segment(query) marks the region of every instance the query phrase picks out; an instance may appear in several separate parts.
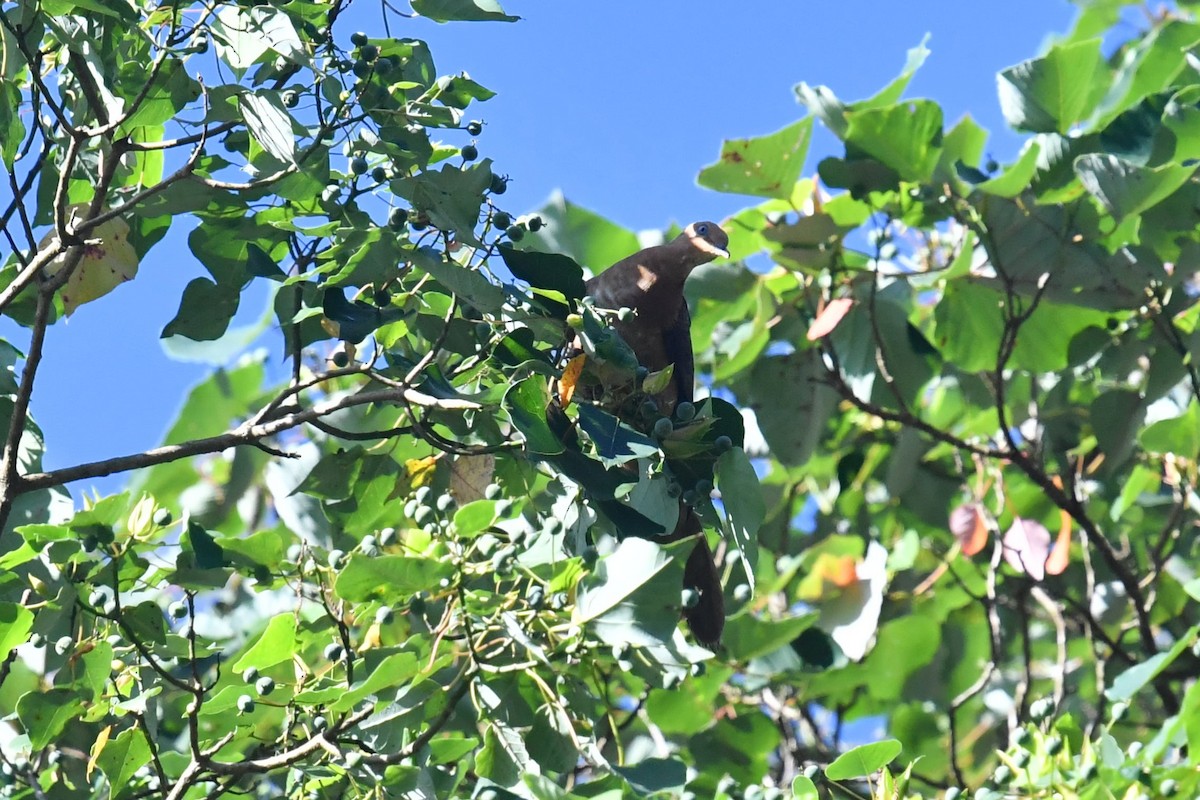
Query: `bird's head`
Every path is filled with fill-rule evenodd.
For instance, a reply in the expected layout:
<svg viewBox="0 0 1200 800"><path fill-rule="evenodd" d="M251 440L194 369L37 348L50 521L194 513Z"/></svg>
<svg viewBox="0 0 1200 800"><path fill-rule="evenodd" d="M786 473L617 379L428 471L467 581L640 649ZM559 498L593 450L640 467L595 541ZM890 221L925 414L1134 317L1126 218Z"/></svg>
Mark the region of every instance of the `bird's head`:
<svg viewBox="0 0 1200 800"><path fill-rule="evenodd" d="M717 223L709 221L702 221L689 224L680 236L678 240L686 240L690 246L706 256L699 263L710 261L716 258L728 258L728 236Z"/></svg>

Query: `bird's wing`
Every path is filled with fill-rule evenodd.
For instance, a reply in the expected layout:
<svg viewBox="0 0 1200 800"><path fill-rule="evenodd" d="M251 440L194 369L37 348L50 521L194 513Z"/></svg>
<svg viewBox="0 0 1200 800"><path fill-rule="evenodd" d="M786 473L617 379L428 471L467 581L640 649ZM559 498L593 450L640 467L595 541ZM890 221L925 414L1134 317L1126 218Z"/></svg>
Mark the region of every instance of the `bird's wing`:
<svg viewBox="0 0 1200 800"><path fill-rule="evenodd" d="M686 301L681 304L675 324L663 331L663 342L667 362L673 364L673 377L677 390L677 402L689 402L693 401L694 383L694 355L691 342L690 325L690 316Z"/></svg>

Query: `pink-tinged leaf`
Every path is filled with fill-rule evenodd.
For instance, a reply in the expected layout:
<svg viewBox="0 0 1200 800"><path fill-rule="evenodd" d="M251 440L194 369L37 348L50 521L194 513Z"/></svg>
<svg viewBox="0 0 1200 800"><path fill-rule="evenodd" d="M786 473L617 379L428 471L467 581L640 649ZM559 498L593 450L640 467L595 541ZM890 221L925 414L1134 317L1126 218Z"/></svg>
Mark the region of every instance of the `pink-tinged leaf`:
<svg viewBox="0 0 1200 800"><path fill-rule="evenodd" d="M985 547L988 539L988 528L986 518L982 507L979 503L971 502L962 504L954 509L951 513L949 523L950 530L960 543L963 554L969 557L975 555Z"/></svg>
<svg viewBox="0 0 1200 800"><path fill-rule="evenodd" d="M1048 530L1038 522L1017 517L1003 538L1003 554L1007 562L1015 569L1028 575L1038 582L1045 577L1045 567L1049 551L1051 538Z"/></svg>
<svg viewBox="0 0 1200 800"><path fill-rule="evenodd" d="M831 301L818 315L809 327L806 336L809 341L814 341L824 337L832 332L852 307L853 302L851 298L838 298Z"/></svg>
<svg viewBox="0 0 1200 800"><path fill-rule="evenodd" d="M1060 512L1060 528L1053 548L1045 566L1046 574L1057 575L1065 571L1069 563L1069 557L1072 529L1071 516L1065 510Z"/></svg>

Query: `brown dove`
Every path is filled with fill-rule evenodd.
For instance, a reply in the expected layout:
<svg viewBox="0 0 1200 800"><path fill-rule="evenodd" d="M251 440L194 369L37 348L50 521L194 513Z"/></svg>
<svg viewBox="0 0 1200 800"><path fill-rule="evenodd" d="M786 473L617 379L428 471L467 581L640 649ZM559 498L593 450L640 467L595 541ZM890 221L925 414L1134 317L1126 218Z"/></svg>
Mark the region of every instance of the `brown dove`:
<svg viewBox="0 0 1200 800"><path fill-rule="evenodd" d="M672 381L655 398L660 413L669 417L676 404L693 401L694 359L690 333L690 316L683 292L685 280L694 268L720 257L728 257L728 236L715 222L706 221L689 224L679 236L664 244L646 248L621 260L585 284L597 307L613 309L630 308L635 312L630 319L613 321L614 328L635 353L639 363L653 373L673 365ZM693 509L681 502L679 523L664 541L674 541L699 534L696 545L685 564L684 587L698 592L699 602L683 611L693 634L703 645L714 648L719 644L724 622L723 591L699 517Z"/></svg>
<svg viewBox="0 0 1200 800"><path fill-rule="evenodd" d="M673 377L668 386L655 397L661 413L668 416L679 402L693 399L694 359L690 337L690 317L683 293L684 282L694 268L720 257L728 257L728 236L715 222L692 222L673 241L644 249L623 259L587 282L586 289L598 307L611 309L630 308L635 312L631 319L614 321L613 326L622 339L631 347L641 365L654 373L673 363Z"/></svg>

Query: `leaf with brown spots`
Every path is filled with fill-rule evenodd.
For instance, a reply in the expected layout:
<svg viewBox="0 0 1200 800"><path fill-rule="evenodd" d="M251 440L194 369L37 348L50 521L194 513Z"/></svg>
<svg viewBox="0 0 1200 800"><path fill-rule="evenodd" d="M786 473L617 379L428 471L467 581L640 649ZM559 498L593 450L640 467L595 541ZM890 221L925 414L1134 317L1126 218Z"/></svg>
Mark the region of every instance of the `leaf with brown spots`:
<svg viewBox="0 0 1200 800"><path fill-rule="evenodd" d="M106 295L122 283L132 279L138 271L138 255L128 240L129 225L121 218L113 218L90 231L85 238L87 242L80 260L61 291L65 314L69 316L80 306ZM46 275L54 276L65 267L73 256L74 248L69 248L46 265ZM52 232L41 241L41 248L48 246L57 239L57 233ZM74 206L70 213L78 218L85 206Z"/></svg>

